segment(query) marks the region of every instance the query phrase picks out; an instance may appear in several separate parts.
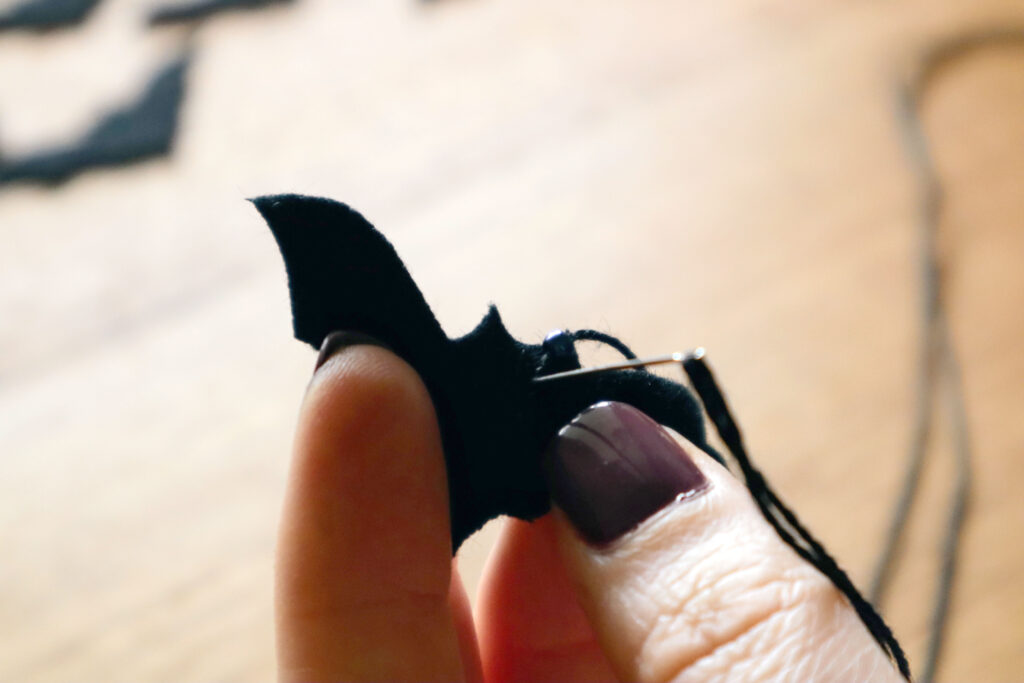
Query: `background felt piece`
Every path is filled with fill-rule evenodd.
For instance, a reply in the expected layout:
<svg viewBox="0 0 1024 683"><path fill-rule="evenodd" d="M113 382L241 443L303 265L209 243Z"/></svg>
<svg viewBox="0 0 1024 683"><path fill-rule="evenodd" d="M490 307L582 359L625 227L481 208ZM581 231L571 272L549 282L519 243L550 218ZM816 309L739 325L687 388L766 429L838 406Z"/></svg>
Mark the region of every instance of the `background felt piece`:
<svg viewBox="0 0 1024 683"><path fill-rule="evenodd" d="M83 171L103 167L128 165L170 153L177 129L179 114L186 90L186 76L191 56L186 52L160 68L133 102L101 114L98 121L79 139L47 149L34 151L22 157L0 158L0 185L18 183L57 184Z"/></svg>
<svg viewBox="0 0 1024 683"><path fill-rule="evenodd" d="M0 8L0 32L17 30L32 31L44 31L69 27L84 21L101 0L21 0L8 7Z"/></svg>
<svg viewBox="0 0 1024 683"><path fill-rule="evenodd" d="M153 8L148 17L148 24L153 25L158 25L198 21L221 13L235 11L258 10L277 5L291 4L295 0L187 0L183 1L160 3Z"/></svg>

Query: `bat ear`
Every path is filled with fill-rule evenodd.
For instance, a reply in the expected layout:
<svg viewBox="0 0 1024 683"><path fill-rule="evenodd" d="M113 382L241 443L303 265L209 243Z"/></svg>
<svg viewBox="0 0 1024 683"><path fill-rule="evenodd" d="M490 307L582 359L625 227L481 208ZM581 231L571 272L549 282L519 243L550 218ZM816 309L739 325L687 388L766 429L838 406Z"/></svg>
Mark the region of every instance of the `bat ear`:
<svg viewBox="0 0 1024 683"><path fill-rule="evenodd" d="M448 340L392 245L362 215L344 204L327 199L293 195L274 195L251 200L270 227L282 253L288 276L295 337L318 348L327 334L339 330L357 330L377 337L400 352L415 344L420 352Z"/></svg>

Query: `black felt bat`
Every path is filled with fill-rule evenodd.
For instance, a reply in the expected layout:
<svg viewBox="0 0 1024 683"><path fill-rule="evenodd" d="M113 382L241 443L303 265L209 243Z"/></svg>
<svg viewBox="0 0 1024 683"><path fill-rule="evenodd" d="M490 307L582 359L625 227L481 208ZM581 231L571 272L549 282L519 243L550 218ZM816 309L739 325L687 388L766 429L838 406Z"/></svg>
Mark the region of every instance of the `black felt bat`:
<svg viewBox="0 0 1024 683"><path fill-rule="evenodd" d="M0 13L0 31L9 31L16 30L41 32L73 26L85 20L99 2L99 0L25 0Z"/></svg>
<svg viewBox="0 0 1024 683"><path fill-rule="evenodd" d="M128 164L170 153L175 136L181 103L184 97L185 80L191 54L187 52L161 68L136 100L103 116L82 138L61 146L12 159L0 159L0 184L25 183L56 185L87 169Z"/></svg>
<svg viewBox="0 0 1024 683"><path fill-rule="evenodd" d="M390 243L358 213L345 205L325 199L288 195L259 198L253 201L270 226L283 254L289 279L295 337L317 348L332 331L347 330L369 333L388 344L420 373L432 396L439 419L448 471L454 549L489 519L505 514L531 521L549 510L549 497L539 461L545 445L575 415L600 400L628 402L710 452L699 404L686 387L640 369L605 372L560 382L534 383L537 377L580 367L571 333L554 334L542 343L530 344L515 340L505 328L493 305L478 326L463 338L448 338Z"/></svg>
<svg viewBox="0 0 1024 683"><path fill-rule="evenodd" d="M274 5L291 4L295 0L185 0L187 1L162 4L154 8L148 16L148 22L151 26L203 20L220 13L230 11L246 11L263 9Z"/></svg>

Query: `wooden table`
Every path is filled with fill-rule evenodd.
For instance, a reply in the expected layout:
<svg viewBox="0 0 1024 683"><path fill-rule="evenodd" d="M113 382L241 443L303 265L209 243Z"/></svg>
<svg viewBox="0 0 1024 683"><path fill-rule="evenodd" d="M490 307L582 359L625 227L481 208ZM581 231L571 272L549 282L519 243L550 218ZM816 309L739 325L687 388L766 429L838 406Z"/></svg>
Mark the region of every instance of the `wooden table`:
<svg viewBox="0 0 1024 683"><path fill-rule="evenodd" d="M272 238L244 197L286 190L333 196L357 206L392 238L450 334L469 330L493 300L516 336L537 340L554 327L594 327L619 334L644 355L705 345L765 472L859 582L866 581L896 491L909 434L916 335L915 192L894 121L894 86L928 42L972 27L1024 22L1020 1L851 3L732 0L721 3L453 0L435 3L305 0L290 8L218 19L200 27L179 144L172 159L84 176L54 192L24 187L0 193L0 680L258 681L272 679L271 556L294 417L315 355L291 338L284 274ZM943 234L954 334L961 350L978 469L942 679L1019 681L1024 651L1024 495L1024 315L1024 191L1024 51L986 51L943 74L928 99L925 118L952 195ZM142 29L142 1L107 0L83 29L44 37L5 35L0 41L0 111L5 153L13 154L84 128L95 110L124 97L185 39L179 31ZM913 659L923 648L950 469L946 448L929 469L887 613ZM494 529L490 527L463 552L462 571L474 585Z"/></svg>

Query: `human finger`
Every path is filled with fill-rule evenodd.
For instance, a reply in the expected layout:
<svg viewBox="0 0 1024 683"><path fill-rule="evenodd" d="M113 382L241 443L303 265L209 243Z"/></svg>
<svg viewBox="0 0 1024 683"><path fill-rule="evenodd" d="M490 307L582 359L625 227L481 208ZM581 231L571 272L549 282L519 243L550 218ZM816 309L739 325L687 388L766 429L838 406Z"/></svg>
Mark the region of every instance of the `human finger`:
<svg viewBox="0 0 1024 683"><path fill-rule="evenodd" d="M429 394L416 372L396 355L357 336L336 334L329 336L301 408L279 538L276 595L279 668L281 680L457 681L465 679L456 624L449 604L452 582L447 480L438 425Z"/></svg>
<svg viewBox="0 0 1024 683"><path fill-rule="evenodd" d="M550 514L532 523L513 519L506 520L482 577L475 617L486 680L506 683L556 681L560 683L617 681L569 581L558 550L554 520Z"/></svg>
<svg viewBox="0 0 1024 683"><path fill-rule="evenodd" d="M584 412L558 434L544 460L555 505L558 540L565 566L604 652L621 680L639 681L903 681L843 595L817 569L799 557L766 522L744 486L706 454L682 439L677 439L640 411L621 403L601 403Z"/></svg>

